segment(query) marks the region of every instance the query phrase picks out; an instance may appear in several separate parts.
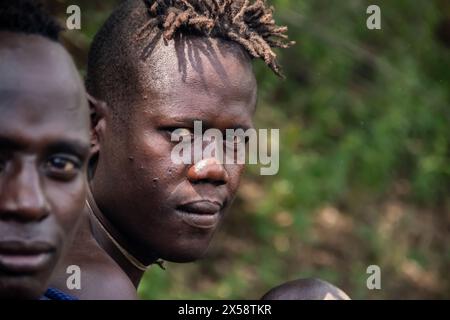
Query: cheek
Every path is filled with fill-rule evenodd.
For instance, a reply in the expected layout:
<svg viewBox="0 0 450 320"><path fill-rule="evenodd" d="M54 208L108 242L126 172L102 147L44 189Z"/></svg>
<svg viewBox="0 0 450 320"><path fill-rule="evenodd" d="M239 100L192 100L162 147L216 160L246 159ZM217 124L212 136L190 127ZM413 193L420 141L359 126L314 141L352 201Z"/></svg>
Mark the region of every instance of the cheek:
<svg viewBox="0 0 450 320"><path fill-rule="evenodd" d="M52 213L54 214L57 222L66 234L71 234L72 230L80 217L85 205L86 193L86 180L80 173L80 176L71 182L65 183L60 183L51 181L46 184L46 190L47 198L50 204Z"/></svg>
<svg viewBox="0 0 450 320"><path fill-rule="evenodd" d="M171 181L176 181L182 178L185 173L185 165L175 165L171 159L171 154L174 145L162 135L155 132L148 132L141 135L137 140L133 148L129 152L131 157L130 162L133 166L135 171L139 172L138 178L143 176L153 181L151 182L160 185L164 185L166 181L169 185Z"/></svg>
<svg viewBox="0 0 450 320"><path fill-rule="evenodd" d="M228 186L231 191L234 197L235 192L236 193L239 186L241 177L245 170L245 165L226 165L225 168L228 174L228 178L229 178L228 182Z"/></svg>

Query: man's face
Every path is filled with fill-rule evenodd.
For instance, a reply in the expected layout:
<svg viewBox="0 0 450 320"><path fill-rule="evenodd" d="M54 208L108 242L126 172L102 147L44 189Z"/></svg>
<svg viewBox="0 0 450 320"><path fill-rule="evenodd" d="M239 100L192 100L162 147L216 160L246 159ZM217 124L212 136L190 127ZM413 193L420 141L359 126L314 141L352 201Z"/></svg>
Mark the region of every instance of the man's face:
<svg viewBox="0 0 450 320"><path fill-rule="evenodd" d="M250 60L239 46L218 41L191 37L156 48L150 61L158 66L152 69L142 60L139 65L141 88L139 93L130 92L130 104L120 106L120 112L130 112L120 130L115 125L109 125L100 141L100 156L93 184L94 193L98 206L118 230L132 245L139 257L149 259L154 255L163 259L176 262L186 262L200 258L206 250L213 235L235 196L244 166L235 164L222 165L211 159L197 171L190 164L174 164L171 159L171 153L177 142L171 142L171 133L180 127L187 134L192 133L195 120L202 121L203 129L215 128L225 133L225 129L252 128L252 117L255 109L257 88Z"/></svg>
<svg viewBox="0 0 450 320"><path fill-rule="evenodd" d="M84 205L86 188L85 177L86 164L89 152L89 113L81 81L69 56L61 46L42 37L5 32L0 32L0 298L37 298L45 291L50 275L69 241Z"/></svg>

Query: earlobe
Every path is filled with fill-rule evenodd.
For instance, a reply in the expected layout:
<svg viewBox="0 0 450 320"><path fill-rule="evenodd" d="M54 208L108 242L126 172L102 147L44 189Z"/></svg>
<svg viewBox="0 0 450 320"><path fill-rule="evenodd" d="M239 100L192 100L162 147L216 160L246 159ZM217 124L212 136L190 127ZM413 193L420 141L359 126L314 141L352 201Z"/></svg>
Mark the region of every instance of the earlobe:
<svg viewBox="0 0 450 320"><path fill-rule="evenodd" d="M91 124L91 154L93 155L98 154L100 148L99 144L102 136L104 132L106 115L107 115L107 104L104 102L95 98L87 93L89 103Z"/></svg>

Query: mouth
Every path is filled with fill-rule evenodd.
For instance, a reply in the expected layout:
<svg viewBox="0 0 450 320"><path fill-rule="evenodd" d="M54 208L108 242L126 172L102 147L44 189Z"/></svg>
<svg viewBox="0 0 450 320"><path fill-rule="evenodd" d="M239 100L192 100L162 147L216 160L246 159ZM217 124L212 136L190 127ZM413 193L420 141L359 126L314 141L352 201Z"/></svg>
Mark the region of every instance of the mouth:
<svg viewBox="0 0 450 320"><path fill-rule="evenodd" d="M188 203L181 205L176 208L184 222L193 227L203 229L211 229L215 228L218 224L220 220L220 212L223 206L224 205L220 203L215 201L202 200Z"/></svg>
<svg viewBox="0 0 450 320"><path fill-rule="evenodd" d="M54 246L45 242L32 242L10 241L0 242L0 269L8 273L15 274L34 273L44 269L45 267L49 265L56 250Z"/></svg>

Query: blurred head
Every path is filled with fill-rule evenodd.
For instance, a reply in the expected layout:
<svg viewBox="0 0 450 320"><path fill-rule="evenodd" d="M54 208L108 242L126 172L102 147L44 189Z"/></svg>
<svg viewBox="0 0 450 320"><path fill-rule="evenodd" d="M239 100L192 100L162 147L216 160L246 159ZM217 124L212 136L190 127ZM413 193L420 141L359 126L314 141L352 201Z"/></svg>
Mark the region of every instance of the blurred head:
<svg viewBox="0 0 450 320"><path fill-rule="evenodd" d="M261 300L350 300L349 296L339 288L327 282L320 279L310 278L299 279L286 282L273 288L262 297Z"/></svg>
<svg viewBox="0 0 450 320"><path fill-rule="evenodd" d="M70 56L57 41L59 28L40 8L30 1L0 2L0 218L0 298L36 299L44 292L52 272L70 240L78 219L83 208L86 190L85 170L89 151L89 111L82 83Z"/></svg>
<svg viewBox="0 0 450 320"><path fill-rule="evenodd" d="M146 263L158 258L178 262L186 262L200 258L205 252L217 228L234 199L244 167L240 165L222 165L213 158L192 165L174 164L171 160L171 153L176 143L171 141L171 133L178 128L186 135L193 135L194 120L201 120L204 130L214 128L224 133L226 129L251 128L256 104L257 86L251 63L252 57L262 57L275 72L280 72L270 45L285 45L277 40L271 42L270 37L282 34L285 30L274 25L273 21L265 26L258 19L271 13L262 1L256 1L253 7L246 1L126 1L110 18L97 35L90 52L87 84L89 93L107 103L103 109L97 106L94 127L94 151L97 155L92 182L93 193L97 204L108 221L132 247L131 251Z"/></svg>

